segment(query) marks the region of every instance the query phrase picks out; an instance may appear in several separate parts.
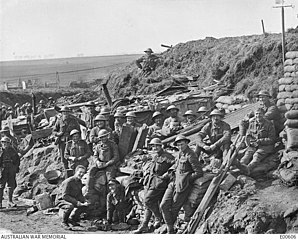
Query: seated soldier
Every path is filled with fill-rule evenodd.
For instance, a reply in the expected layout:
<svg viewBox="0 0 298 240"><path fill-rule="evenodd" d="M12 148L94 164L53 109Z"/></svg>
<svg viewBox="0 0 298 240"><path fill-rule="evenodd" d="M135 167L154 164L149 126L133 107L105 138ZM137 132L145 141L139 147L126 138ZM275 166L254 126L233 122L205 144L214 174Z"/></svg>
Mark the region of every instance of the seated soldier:
<svg viewBox="0 0 298 240"><path fill-rule="evenodd" d="M123 123L124 125L126 118L125 120L125 115L121 112L117 111L114 115L114 120L115 118L114 125L114 129L113 133L115 142L118 144L119 144L119 139L122 131Z"/></svg>
<svg viewBox="0 0 298 240"><path fill-rule="evenodd" d="M208 111L206 107L204 106L203 106L199 108L197 112L199 116L198 115L198 120L210 119L209 118L207 114Z"/></svg>
<svg viewBox="0 0 298 240"><path fill-rule="evenodd" d="M185 116L185 121L186 122L182 123L183 128L186 128L196 123L196 114L191 110L189 110L185 112L183 116L184 118Z"/></svg>
<svg viewBox="0 0 298 240"><path fill-rule="evenodd" d="M95 146L100 140L98 136L100 131L104 129L111 133L112 131L107 124L107 118L103 115L100 114L96 116L94 120L94 124L95 126L91 129L90 134L90 142ZM111 135L110 137L112 137Z"/></svg>
<svg viewBox="0 0 298 240"><path fill-rule="evenodd" d="M162 128L163 122L162 116L163 116L161 112L155 111L152 116L152 121L153 119L154 124L150 126L149 127L148 133L146 139L146 143L148 143L154 138L159 137L161 136L161 132L160 132Z"/></svg>
<svg viewBox="0 0 298 240"><path fill-rule="evenodd" d="M179 109L175 106L174 105L170 105L167 109L167 113L169 114L169 117L165 119L163 126L163 130L164 129L170 132L169 133L169 134L173 134L182 129L181 121L179 117L178 116ZM174 121L177 124L173 124Z"/></svg>
<svg viewBox="0 0 298 240"><path fill-rule="evenodd" d="M228 151L231 141L231 130L230 125L223 121L223 113L219 110L215 109L210 113L211 121L202 128L198 134L198 139L196 148L196 152L199 157L202 151L208 154L213 154L216 158L220 159L226 155ZM209 144L204 141L205 137L209 137Z"/></svg>
<svg viewBox="0 0 298 240"><path fill-rule="evenodd" d="M66 144L64 156L68 163L69 168L73 170L74 171L78 165L82 165L87 169L89 164L88 159L91 155L91 151L89 147L85 141L81 139L81 132L76 129L75 129L71 131L69 136L72 140L68 141Z"/></svg>
<svg viewBox="0 0 298 240"><path fill-rule="evenodd" d="M116 223L124 223L126 220L126 215L128 212L130 208L129 209L129 204L125 199L125 192L124 188L117 180L113 179L111 179L108 184L109 191L110 191L107 196L107 220L109 224Z"/></svg>
<svg viewBox="0 0 298 240"><path fill-rule="evenodd" d="M142 69L142 75L146 76L150 75L152 71L154 71L159 61L159 59L155 54L154 56L153 52L151 48L149 48L144 51L147 54L136 60L136 64L138 68Z"/></svg>
<svg viewBox="0 0 298 240"><path fill-rule="evenodd" d="M56 206L57 206L65 211L62 218L62 225L65 229L70 230L69 223L75 226L81 226L78 222L80 219L80 214L87 210L88 203L85 199L82 193L82 188L83 186L81 180L84 175L86 171L85 167L81 165L78 165L75 170L75 174L63 181L59 189L59 192L56 199Z"/></svg>
<svg viewBox="0 0 298 240"><path fill-rule="evenodd" d="M272 122L264 118L265 112L263 108L258 108L255 112L255 117L250 121L248 129L246 135L246 145L248 146L243 157L240 159L240 165L238 161L235 161L235 165L241 170L247 173L246 174L250 175L251 171L264 159L269 155L274 152L275 136L275 130Z"/></svg>

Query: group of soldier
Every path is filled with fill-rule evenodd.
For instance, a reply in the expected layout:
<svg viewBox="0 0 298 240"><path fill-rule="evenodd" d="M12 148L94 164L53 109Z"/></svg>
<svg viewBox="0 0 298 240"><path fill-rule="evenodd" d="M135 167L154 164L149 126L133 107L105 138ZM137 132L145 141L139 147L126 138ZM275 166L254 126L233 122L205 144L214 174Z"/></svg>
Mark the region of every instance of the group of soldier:
<svg viewBox="0 0 298 240"><path fill-rule="evenodd" d="M222 159L226 156L231 144L231 126L224 121L224 112L220 109L215 109L210 112L204 107L199 108L196 114L191 109L184 113L184 122L178 115L180 109L171 104L166 110L167 118L160 112L154 112L152 117L153 123L149 128L147 139L147 146L153 151L149 154L151 160L149 166L143 175L142 182L145 191L144 198L145 211L143 220L139 227L134 233L144 233L149 231L148 223L154 215L154 228L160 227L163 221L166 225L168 233L174 233L174 227L179 211L183 206L187 222L197 207L188 203L188 197L196 179L203 177L204 173L203 169L208 163L203 161L202 155L214 156L220 166ZM126 221L125 215L126 201L123 187L116 179L116 174L122 159L120 159L118 147L120 137L124 126L129 127L133 131L137 132L142 125L136 121L137 117L135 112L125 112L117 111L112 117L110 109L103 107L100 112L95 111L95 102L88 102L82 119L78 118L71 114L71 109L65 106L60 109L61 115L56 121L53 130L64 167L66 180L62 183L56 201L57 206L64 209L62 224L64 228L70 228L70 224L74 226L79 225L79 216L89 205L86 195L94 190L95 179L99 171L106 178L108 191L103 193L106 197L107 219L109 223ZM259 103L259 108L241 121L239 134L246 136L246 144L247 150L242 158L235 161L235 167L239 168L243 173L249 175L258 164L273 152L278 133L281 129L280 115L275 105L270 102L270 94L266 91L260 91L258 95ZM1 139L2 151L0 158L1 175L0 180L0 195L1 199L6 182L9 190L9 204L13 206L12 193L15 186L15 175L18 171L20 159L13 149L10 138L4 135ZM197 122L206 119L206 123L197 135L195 150L189 147L190 139L178 133L173 145L180 151L176 158L162 147L162 131L174 135L181 129L190 127ZM88 170L89 175L86 185L86 190L83 196L81 179ZM81 138L82 134L82 125L86 141ZM89 162L91 154L95 160Z"/></svg>

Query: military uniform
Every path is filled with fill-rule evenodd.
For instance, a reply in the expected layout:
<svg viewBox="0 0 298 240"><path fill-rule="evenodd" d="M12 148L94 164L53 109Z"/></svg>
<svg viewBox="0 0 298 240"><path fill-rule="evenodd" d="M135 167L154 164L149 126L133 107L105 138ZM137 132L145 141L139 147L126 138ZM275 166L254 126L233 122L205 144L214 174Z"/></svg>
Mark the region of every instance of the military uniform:
<svg viewBox="0 0 298 240"><path fill-rule="evenodd" d="M154 124L150 126L149 127L147 135L147 142L151 140L151 139L156 137L160 137L160 131L162 128L163 127L156 124Z"/></svg>
<svg viewBox="0 0 298 240"><path fill-rule="evenodd" d="M181 119L178 117L169 117L165 119L164 123L162 128L166 130L168 130L171 132L169 133L173 133L183 128L181 124Z"/></svg>
<svg viewBox="0 0 298 240"><path fill-rule="evenodd" d="M112 129L109 127L100 128L97 126L96 126L92 128L90 132L90 137L89 139L92 144L97 144L99 141L98 135L99 131L103 130L101 129L106 129L110 134L109 139L112 140L113 140L113 134L110 133L112 133Z"/></svg>
<svg viewBox="0 0 298 240"><path fill-rule="evenodd" d="M262 120L258 123L254 117L250 122L246 135L252 137L255 141L256 139L258 147L249 146L245 152L245 154L240 161L240 163L247 165L250 171L253 168L271 153L274 151L275 135L275 130L273 124L269 121L265 119Z"/></svg>
<svg viewBox="0 0 298 240"><path fill-rule="evenodd" d="M150 55L145 55L140 58L137 61L136 59L136 64L138 67L138 68L142 69L142 71L145 76L150 75L151 72L154 71L159 61L159 59L156 55L152 54ZM140 64L143 63L143 66Z"/></svg>
<svg viewBox="0 0 298 240"><path fill-rule="evenodd" d="M174 170L174 179L168 186L162 199L160 206L165 223L169 226L173 226L173 225L176 220L179 211L187 199L191 189L193 181L199 177L203 176L203 172L197 156L194 151L192 151L188 146L184 151L180 152L175 164L170 170Z"/></svg>
<svg viewBox="0 0 298 240"><path fill-rule="evenodd" d="M75 141L68 141L65 148L64 158L68 160L70 164L69 165L71 169L75 170L75 168L79 165L83 165L87 169L89 164L88 159L91 155L91 152L89 147L85 141L80 139L81 140ZM70 157L75 157L76 159L75 161L71 160Z"/></svg>
<svg viewBox="0 0 298 240"><path fill-rule="evenodd" d="M198 134L198 138L196 150L197 155L200 156L202 150L208 154L214 153L218 159L219 158L220 158L227 153L228 150L231 142L231 130L230 125L225 122L220 120L218 124L216 124L216 125L211 122L207 123L200 131ZM210 144L214 144L216 147L214 151L213 152L209 151L205 151L202 147L210 145L208 144L207 144L203 141L206 136L208 136L210 143Z"/></svg>

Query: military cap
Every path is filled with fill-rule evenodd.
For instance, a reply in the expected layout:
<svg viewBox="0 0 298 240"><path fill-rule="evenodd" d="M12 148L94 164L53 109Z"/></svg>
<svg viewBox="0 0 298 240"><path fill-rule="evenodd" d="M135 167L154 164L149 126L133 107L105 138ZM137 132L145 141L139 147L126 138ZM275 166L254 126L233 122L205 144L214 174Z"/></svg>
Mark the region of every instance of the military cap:
<svg viewBox="0 0 298 240"><path fill-rule="evenodd" d="M150 48L146 48L148 49L144 50L144 52L148 52L153 53L153 50Z"/></svg>
<svg viewBox="0 0 298 240"><path fill-rule="evenodd" d="M73 134L79 133L80 135L80 131L76 129L74 129L70 132L70 136L75 135Z"/></svg>
<svg viewBox="0 0 298 240"><path fill-rule="evenodd" d="M270 97L270 96L269 92L265 90L261 90L257 95L258 97L261 96L265 96Z"/></svg>
<svg viewBox="0 0 298 240"><path fill-rule="evenodd" d="M223 117L224 115L220 110L216 109L214 109L210 114L210 116L218 115Z"/></svg>
<svg viewBox="0 0 298 240"><path fill-rule="evenodd" d="M208 111L206 107L204 106L203 106L199 108L197 112L207 112Z"/></svg>
<svg viewBox="0 0 298 240"><path fill-rule="evenodd" d="M99 114L95 117L94 121L106 121L107 119L104 115L100 114Z"/></svg>
<svg viewBox="0 0 298 240"><path fill-rule="evenodd" d="M162 113L158 111L157 111L153 113L152 118L153 119L158 116L162 116Z"/></svg>
<svg viewBox="0 0 298 240"><path fill-rule="evenodd" d="M152 145L162 145L162 143L160 139L158 138L153 138L150 142L149 144Z"/></svg>
<svg viewBox="0 0 298 240"><path fill-rule="evenodd" d="M70 108L66 106L62 106L60 110L60 112L71 112Z"/></svg>
<svg viewBox="0 0 298 240"><path fill-rule="evenodd" d="M175 110L179 111L179 107L178 109L175 105L171 105L165 110L170 111L172 109L177 109Z"/></svg>
<svg viewBox="0 0 298 240"><path fill-rule="evenodd" d="M99 131L98 136L99 138L104 137L110 134L109 133L106 129L105 129L103 129Z"/></svg>
<svg viewBox="0 0 298 240"><path fill-rule="evenodd" d="M118 180L114 179L110 179L108 183L108 185L120 185L120 182Z"/></svg>
<svg viewBox="0 0 298 240"><path fill-rule="evenodd" d="M129 112L127 112L125 116L128 117L135 117L136 119L136 115L135 112L131 111Z"/></svg>
<svg viewBox="0 0 298 240"><path fill-rule="evenodd" d="M187 141L188 144L190 141L190 139L189 139L183 135L178 135L175 140L173 144L174 144L175 147L177 144L177 142L182 141Z"/></svg>
<svg viewBox="0 0 298 240"><path fill-rule="evenodd" d="M195 116L195 113L191 110L189 110L185 112L183 116L191 115Z"/></svg>
<svg viewBox="0 0 298 240"><path fill-rule="evenodd" d="M9 137L5 136L1 138L1 142L6 142L11 143L11 139Z"/></svg>

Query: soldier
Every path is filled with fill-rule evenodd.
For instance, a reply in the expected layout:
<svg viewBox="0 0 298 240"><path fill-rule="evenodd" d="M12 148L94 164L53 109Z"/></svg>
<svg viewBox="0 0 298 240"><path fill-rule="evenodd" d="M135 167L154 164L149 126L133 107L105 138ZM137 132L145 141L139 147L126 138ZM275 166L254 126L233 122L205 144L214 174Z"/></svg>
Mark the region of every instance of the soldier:
<svg viewBox="0 0 298 240"><path fill-rule="evenodd" d="M114 115L115 122L114 123L114 132L113 130L114 139L117 144L119 143L119 139L122 131L123 123L124 125L126 118L125 120L125 116L122 112L118 112L118 110Z"/></svg>
<svg viewBox="0 0 298 240"><path fill-rule="evenodd" d="M53 97L49 97L48 100L47 104L47 108L51 108L55 106L55 99L54 101Z"/></svg>
<svg viewBox="0 0 298 240"><path fill-rule="evenodd" d="M154 112L152 116L152 120L154 121L154 124L150 126L149 127L147 137L146 143L147 142L151 141L151 139L161 137L161 131L163 124L163 116L161 112L157 111L155 112Z"/></svg>
<svg viewBox="0 0 298 240"><path fill-rule="evenodd" d="M62 114L61 118L58 119L55 124L53 130L53 135L57 137L55 142L58 146L60 154L61 161L64 165L65 171L66 176L67 174L66 168L67 170L68 168L68 161L64 159L64 155L65 147L66 143L69 139L70 132L76 128L79 132L80 130L80 124L84 126L85 126L85 122L81 120L70 114L71 110L67 107L63 105L60 110Z"/></svg>
<svg viewBox="0 0 298 240"><path fill-rule="evenodd" d="M263 108L258 108L255 112L255 117L250 121L248 129L246 135L246 143L248 147L240 161L240 165L238 162L235 162L237 167L241 170L243 170L249 175L254 168L264 159L269 155L274 152L275 136L276 138L274 126L271 121L267 120L265 117L265 112Z"/></svg>
<svg viewBox="0 0 298 240"><path fill-rule="evenodd" d="M37 107L37 114L39 114L43 113L44 109L46 108L45 101L44 100L40 100L40 101Z"/></svg>
<svg viewBox="0 0 298 240"><path fill-rule="evenodd" d="M173 105L171 105L166 109L168 114L170 115L169 117L165 119L163 126L163 129L169 130L170 133L174 133L181 129L182 129L180 117L179 119L178 114L179 108Z"/></svg>
<svg viewBox="0 0 298 240"><path fill-rule="evenodd" d="M92 152L92 145L93 145L91 141L90 140L90 133L94 126L94 120L97 114L97 111L95 109L95 103L91 101L90 102L86 102L88 103L84 106L87 108L87 111L84 112L82 119L85 121L87 130L86 133L86 141L89 146L89 147Z"/></svg>
<svg viewBox="0 0 298 240"><path fill-rule="evenodd" d="M137 119L135 112L131 111L129 112L127 112L125 116L126 118L126 122L122 125L125 126L129 126L135 129L136 130L138 130L142 125L137 122L136 121L136 117Z"/></svg>
<svg viewBox="0 0 298 240"><path fill-rule="evenodd" d="M111 116L111 109L108 107L102 107L99 114L100 114L106 117L106 126L110 128L111 129L113 129L114 125L113 127L113 121L112 117L114 116Z"/></svg>
<svg viewBox="0 0 298 240"><path fill-rule="evenodd" d="M2 208L2 206L3 192L6 184L7 184L8 192L8 207L14 207L17 205L12 201L13 196L13 192L17 185L16 180L16 175L19 171L20 159L17 152L16 151L12 146L11 148L11 140L7 137L5 136L1 138L1 139L0 160L0 208Z"/></svg>
<svg viewBox="0 0 298 240"><path fill-rule="evenodd" d="M97 172L101 170L105 172L105 176L108 181L113 178L115 178L117 168L116 165L119 160L119 156L118 147L115 142L109 140L109 136L107 135L111 134L105 129L101 129L98 133L98 142L94 149L95 166L90 169L89 178L89 182L88 180L87 187L88 191L94 188L95 177Z"/></svg>
<svg viewBox="0 0 298 240"><path fill-rule="evenodd" d="M206 107L204 106L203 106L199 108L197 112L199 114L198 119L199 120L209 119L208 118L207 113L208 111Z"/></svg>
<svg viewBox="0 0 298 240"><path fill-rule="evenodd" d="M81 180L84 175L86 171L85 167L81 165L78 165L75 170L75 174L63 181L59 189L59 192L56 199L56 206L64 210L64 213L62 219L62 227L68 230L71 230L69 223L75 226L80 226L79 222L80 218L80 214L86 211L89 204L85 199L82 193L82 188L83 186Z"/></svg>
<svg viewBox="0 0 298 240"><path fill-rule="evenodd" d="M151 48L149 48L144 51L146 54L147 55L143 56L137 60L136 59L136 64L139 69L142 69L142 75L147 76L151 74L156 68L156 67L159 62L159 58L155 55L154 56L153 52Z"/></svg>
<svg viewBox="0 0 298 240"><path fill-rule="evenodd" d="M231 130L230 125L223 121L222 119L224 115L220 110L215 109L210 113L211 121L204 126L198 134L198 139L195 153L200 157L201 151L203 151L208 154L213 154L216 158L220 159L226 155L228 151L231 141ZM209 143L204 140L207 135L209 139Z"/></svg>
<svg viewBox="0 0 298 240"><path fill-rule="evenodd" d="M16 137L15 139L15 137L11 135L10 130L8 126L4 127L0 132L0 136L1 138L6 136L7 137L11 140L11 145L17 152L18 150L18 141Z"/></svg>
<svg viewBox="0 0 298 240"><path fill-rule="evenodd" d="M189 148L188 144L190 140L184 136L178 135L175 140L174 145L178 147L179 151L179 154L174 165L169 169L168 173L164 175L165 180L171 176L175 178L169 183L161 202L160 206L162 213L164 219L167 226L167 233L174 233L174 224L177 218L179 211L187 199L192 187L192 183L199 177L203 176L203 172L196 153Z"/></svg>
<svg viewBox="0 0 298 240"><path fill-rule="evenodd" d="M14 107L14 115L17 119L18 116L20 116L20 107L19 103L16 103Z"/></svg>
<svg viewBox="0 0 298 240"><path fill-rule="evenodd" d="M196 118L196 114L191 110L189 110L185 112L183 116L184 118L185 116L185 121L186 122L182 123L183 128L186 128L194 124L195 124L196 120L195 122Z"/></svg>
<svg viewBox="0 0 298 240"><path fill-rule="evenodd" d="M93 145L93 146L97 144L100 140L99 136L99 132L104 129L105 129L110 133L112 133L112 130L107 126L106 121L106 117L100 114L96 116L94 120L94 124L95 126L91 129L90 134L90 141ZM108 136L111 138L112 140L112 136Z"/></svg>
<svg viewBox="0 0 298 240"><path fill-rule="evenodd" d="M144 182L145 192L144 196L145 214L143 221L139 228L134 232L135 234L149 232L148 224L153 212L155 219L154 228L157 228L161 226L162 215L159 209L159 204L161 201L166 189L169 182L165 177L169 168L174 164L175 158L171 154L167 152L162 148L162 144L161 140L157 138L153 138L150 142L150 145L155 154L152 156L152 160L149 171L144 177L145 178Z"/></svg>
<svg viewBox="0 0 298 240"><path fill-rule="evenodd" d="M84 166L87 170L89 164L88 159L91 155L91 151L89 147L85 141L81 139L81 134L79 130L75 129L70 132L69 138L71 138L71 140L67 142L65 149L65 153L64 156L67 161L68 159L68 167L74 171L77 166L80 165Z"/></svg>

